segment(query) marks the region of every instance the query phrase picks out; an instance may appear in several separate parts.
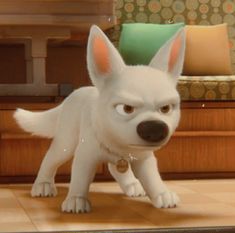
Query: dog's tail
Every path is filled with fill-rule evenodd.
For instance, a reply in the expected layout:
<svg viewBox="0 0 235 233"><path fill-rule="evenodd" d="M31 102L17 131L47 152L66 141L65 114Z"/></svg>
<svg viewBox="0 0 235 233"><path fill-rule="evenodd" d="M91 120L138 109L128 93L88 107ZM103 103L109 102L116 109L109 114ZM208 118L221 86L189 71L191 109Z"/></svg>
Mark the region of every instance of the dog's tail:
<svg viewBox="0 0 235 233"><path fill-rule="evenodd" d="M21 128L27 132L31 133L34 135L42 136L45 137L52 138L54 137L57 123L59 114L61 110L62 105L60 105L56 107L47 111L39 112L33 112L22 109L17 109L14 114L14 117Z"/></svg>

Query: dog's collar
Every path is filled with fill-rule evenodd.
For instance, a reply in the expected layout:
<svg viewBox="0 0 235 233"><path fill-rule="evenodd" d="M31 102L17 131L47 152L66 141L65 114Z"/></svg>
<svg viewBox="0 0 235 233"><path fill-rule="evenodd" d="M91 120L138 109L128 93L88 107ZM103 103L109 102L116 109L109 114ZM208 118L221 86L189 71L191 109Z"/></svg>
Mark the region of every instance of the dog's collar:
<svg viewBox="0 0 235 233"><path fill-rule="evenodd" d="M118 153L112 150L107 146L103 143L99 141L100 147L105 151L110 154L111 154L120 159L123 159L128 161L129 162L134 162L132 161L137 160L137 158L131 153L129 153L125 155L125 153Z"/></svg>
<svg viewBox="0 0 235 233"><path fill-rule="evenodd" d="M109 154L111 154L118 158L114 164L115 165L118 172L123 173L127 172L127 171L129 168L129 163L134 162L132 161L137 160L137 158L130 153L127 154L129 155L124 155L123 157L123 153L121 156L120 154L113 151L104 144L100 142L100 147Z"/></svg>
<svg viewBox="0 0 235 233"><path fill-rule="evenodd" d="M117 171L121 172L119 173L124 173L128 170L129 166L129 163L134 162L132 161L139 160L131 153L126 154L124 153L119 153L111 149L107 145L102 142L98 136L96 132L95 131L95 136L97 141L99 144L100 148L108 154L111 155L115 156L115 162L113 163L116 167Z"/></svg>

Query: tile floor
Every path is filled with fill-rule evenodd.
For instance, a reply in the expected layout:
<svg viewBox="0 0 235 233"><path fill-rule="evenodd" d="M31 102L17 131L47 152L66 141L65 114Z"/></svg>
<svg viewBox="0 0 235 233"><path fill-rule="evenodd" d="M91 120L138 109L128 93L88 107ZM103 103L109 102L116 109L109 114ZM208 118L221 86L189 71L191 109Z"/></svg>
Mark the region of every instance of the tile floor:
<svg viewBox="0 0 235 233"><path fill-rule="evenodd" d="M129 198L123 195L117 184L113 182L101 183L93 183L91 187L90 198L93 208L91 213L80 215L61 213L60 206L67 193L68 188L68 184L58 184L59 195L54 198L30 198L30 185L4 185L0 186L0 232L47 231L80 230L134 228L191 227L202 226L228 226L235 225L235 180L230 180L199 180L177 181L166 181L170 188L178 193L181 199L181 203L177 208L171 209L156 209L150 205L149 199L145 197L135 198Z"/></svg>

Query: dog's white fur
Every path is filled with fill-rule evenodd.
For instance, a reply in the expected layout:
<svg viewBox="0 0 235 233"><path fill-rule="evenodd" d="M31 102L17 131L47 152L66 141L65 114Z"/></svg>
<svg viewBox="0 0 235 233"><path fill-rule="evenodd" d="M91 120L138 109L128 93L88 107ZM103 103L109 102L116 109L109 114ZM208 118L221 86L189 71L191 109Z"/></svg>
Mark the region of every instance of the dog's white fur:
<svg viewBox="0 0 235 233"><path fill-rule="evenodd" d="M84 87L77 90L67 97L60 106L45 112L31 112L18 108L14 116L20 126L27 132L46 137L53 138L51 145L41 165L40 170L31 191L32 196L55 196L57 192L54 182L54 177L59 166L74 156L72 167L71 182L68 194L62 205L62 211L80 213L91 211L91 207L87 198L89 186L93 179L97 164L101 162L108 162L108 168L123 190L129 196L138 196L147 194L155 207L162 208L175 207L179 200L177 195L165 186L159 174L156 164L156 160L153 151L158 149L168 141L178 124L180 116L179 104L180 100L176 88L176 81L182 70L184 57L185 44L184 29L179 30L160 50L152 60L149 66L126 66L118 52L100 29L96 26L92 26L89 37L88 44L87 60L89 73L95 87ZM160 120L168 126L169 132L165 140L159 143L148 142L139 137L136 130L138 123L149 120ZM94 47L94 42L97 37L105 47L107 57L100 57L107 60L108 71L100 69L97 52ZM169 63L174 42L179 37L181 41L181 46L177 56L171 68ZM115 165L122 156L131 163L126 173L119 173ZM132 113L125 113L123 109L124 104L136 107ZM171 111L165 114L159 110L166 105L171 105ZM130 160L130 154L135 158Z"/></svg>

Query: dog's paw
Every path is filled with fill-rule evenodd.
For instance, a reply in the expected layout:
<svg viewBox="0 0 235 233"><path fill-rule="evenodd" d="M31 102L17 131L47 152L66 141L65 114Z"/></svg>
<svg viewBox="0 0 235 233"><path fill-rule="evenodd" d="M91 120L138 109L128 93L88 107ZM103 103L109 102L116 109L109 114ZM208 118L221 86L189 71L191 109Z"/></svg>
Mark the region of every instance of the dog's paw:
<svg viewBox="0 0 235 233"><path fill-rule="evenodd" d="M56 196L57 194L57 190L54 183L48 182L39 182L37 183L38 182L34 183L32 188L31 191L31 196L34 197L49 197Z"/></svg>
<svg viewBox="0 0 235 233"><path fill-rule="evenodd" d="M132 197L144 196L146 195L144 190L142 186L138 180L137 182L135 182L125 186L123 189L124 192L127 196Z"/></svg>
<svg viewBox="0 0 235 233"><path fill-rule="evenodd" d="M152 201L154 206L158 208L173 208L177 206L180 200L177 194L173 192L169 191L165 191L167 192L164 192L160 194L155 198Z"/></svg>
<svg viewBox="0 0 235 233"><path fill-rule="evenodd" d="M87 213L91 211L91 205L88 199L83 197L73 196L72 197L66 198L62 205L62 210L63 212L74 213Z"/></svg>

